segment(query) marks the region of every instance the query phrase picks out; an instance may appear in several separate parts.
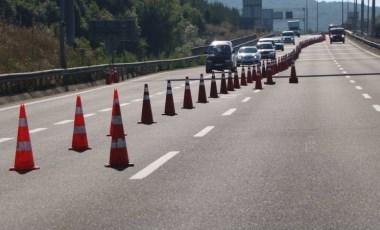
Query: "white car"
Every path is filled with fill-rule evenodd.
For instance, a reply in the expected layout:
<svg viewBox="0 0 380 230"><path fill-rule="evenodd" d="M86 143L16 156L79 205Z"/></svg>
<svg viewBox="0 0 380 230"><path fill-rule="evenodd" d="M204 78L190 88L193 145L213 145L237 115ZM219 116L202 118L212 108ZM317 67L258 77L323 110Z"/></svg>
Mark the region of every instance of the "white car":
<svg viewBox="0 0 380 230"><path fill-rule="evenodd" d="M237 66L244 65L251 65L255 64L260 63L261 59L261 55L256 46L244 46L240 48L239 49L237 55Z"/></svg>
<svg viewBox="0 0 380 230"><path fill-rule="evenodd" d="M283 31L281 35L281 36L283 43L290 43L294 45L295 43L295 39L294 32L292 31Z"/></svg>
<svg viewBox="0 0 380 230"><path fill-rule="evenodd" d="M275 60L276 58L276 50L272 43L273 42L258 42L256 45L257 48L261 55L261 58L264 59L270 59Z"/></svg>

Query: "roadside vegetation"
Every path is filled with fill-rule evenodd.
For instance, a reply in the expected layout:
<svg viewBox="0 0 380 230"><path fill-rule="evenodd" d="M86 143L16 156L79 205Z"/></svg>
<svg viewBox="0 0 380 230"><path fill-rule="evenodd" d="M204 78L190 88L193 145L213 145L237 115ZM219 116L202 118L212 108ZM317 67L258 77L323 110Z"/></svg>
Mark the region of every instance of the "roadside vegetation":
<svg viewBox="0 0 380 230"><path fill-rule="evenodd" d="M228 8L219 3L210 4L203 0L75 0L75 31L76 39L74 45L66 47L67 65L71 67L111 63L112 55L108 52L103 42L90 43L89 38L88 24L93 19L110 20L135 18L137 26L140 32L138 41L127 43L123 46L124 50L119 49L114 52L114 62L131 62L158 59L177 58L191 55L191 48L208 44L212 39L230 39L254 33L251 31L239 31L239 13L237 9ZM59 53L58 24L60 20L59 9L59 0L0 0L0 73L7 73L46 70L47 69L60 68Z"/></svg>

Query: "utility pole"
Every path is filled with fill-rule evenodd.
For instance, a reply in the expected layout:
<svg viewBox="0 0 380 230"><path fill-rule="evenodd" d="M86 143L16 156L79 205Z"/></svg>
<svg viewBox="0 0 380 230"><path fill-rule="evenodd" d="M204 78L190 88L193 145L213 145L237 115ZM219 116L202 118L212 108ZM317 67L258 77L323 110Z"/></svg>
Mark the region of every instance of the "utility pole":
<svg viewBox="0 0 380 230"><path fill-rule="evenodd" d="M370 26L369 28L370 23L369 25L370 17L370 5L369 7L370 1L368 0L367 3L367 26L366 24L367 29L367 33L369 36L370 30Z"/></svg>
<svg viewBox="0 0 380 230"><path fill-rule="evenodd" d="M317 13L317 26L316 31L318 34L319 28L319 5L318 7L319 3L318 5L318 0L316 1L317 3L317 11L316 9Z"/></svg>
<svg viewBox="0 0 380 230"><path fill-rule="evenodd" d="M372 37L375 37L376 33L375 29L376 13L376 9L375 4L376 6L376 0L373 0L372 3L372 23L370 24L372 24L371 28L372 26L371 30L372 28L371 32L372 30Z"/></svg>
<svg viewBox="0 0 380 230"><path fill-rule="evenodd" d="M60 0L60 15L59 30L59 34L60 52L60 62L61 68L66 69L67 67L65 51L65 27L64 16L65 2L64 0Z"/></svg>
<svg viewBox="0 0 380 230"><path fill-rule="evenodd" d="M365 33L364 32L364 0L362 0L361 3L361 19L360 24L361 34Z"/></svg>
<svg viewBox="0 0 380 230"><path fill-rule="evenodd" d="M342 0L342 23L341 25L343 28L344 24L344 0Z"/></svg>

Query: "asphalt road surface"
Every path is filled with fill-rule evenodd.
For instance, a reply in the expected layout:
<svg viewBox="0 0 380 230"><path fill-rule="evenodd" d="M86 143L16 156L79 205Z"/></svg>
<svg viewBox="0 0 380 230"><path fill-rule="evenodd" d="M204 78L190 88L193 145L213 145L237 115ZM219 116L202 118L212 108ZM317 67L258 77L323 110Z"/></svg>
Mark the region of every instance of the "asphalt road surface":
<svg viewBox="0 0 380 230"><path fill-rule="evenodd" d="M283 72L274 77L275 85L265 85L263 90L254 90L254 83L215 99L208 97L209 103L197 103L199 80L190 81L194 110L181 109L184 97L184 81L171 81L177 116L163 116L166 93L166 79L198 78L205 70L204 66L154 74L111 85L97 87L64 94L25 101L34 159L41 169L26 173L8 172L14 163L19 115L19 103L0 106L0 229L268 229L380 229L380 74L367 74L380 72L379 57L360 48L348 40L345 44L329 44L329 40L304 48L295 65L300 84L289 84L290 70ZM109 160L111 140L108 136L110 126L114 87L118 89L129 158L135 166L120 170L103 167ZM81 95L90 150L83 152L70 151L77 93ZM147 82L155 124L149 125L140 124L144 86ZM295 46L287 45L281 54L288 52ZM206 93L210 94L210 81L206 80Z"/></svg>

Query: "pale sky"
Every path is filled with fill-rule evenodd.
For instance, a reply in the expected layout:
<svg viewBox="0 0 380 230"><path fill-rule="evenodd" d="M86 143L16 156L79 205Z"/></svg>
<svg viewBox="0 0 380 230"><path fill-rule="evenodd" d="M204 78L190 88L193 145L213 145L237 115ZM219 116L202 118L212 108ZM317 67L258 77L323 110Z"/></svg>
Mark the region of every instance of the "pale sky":
<svg viewBox="0 0 380 230"><path fill-rule="evenodd" d="M319 0L319 2L324 2L322 1L328 2L332 2L336 1L341 2L341 0ZM376 0L376 6L380 6L380 1L378 0ZM367 5L368 1L368 0L364 0L364 4ZM360 5L362 0L357 0L358 4ZM372 0L369 0L370 3L369 3L371 7L372 5ZM349 1L349 2L354 3L354 0L348 0ZM346 0L344 0L342 1L345 3L348 1Z"/></svg>

